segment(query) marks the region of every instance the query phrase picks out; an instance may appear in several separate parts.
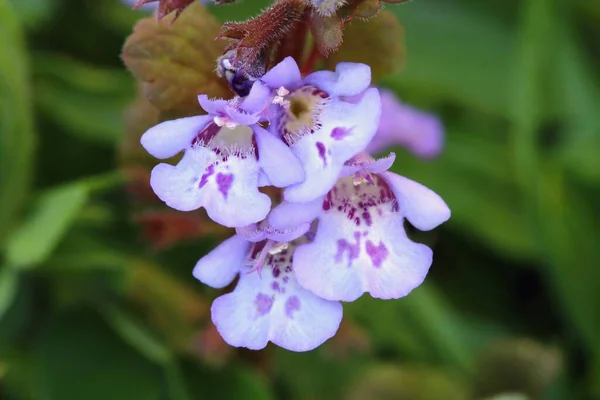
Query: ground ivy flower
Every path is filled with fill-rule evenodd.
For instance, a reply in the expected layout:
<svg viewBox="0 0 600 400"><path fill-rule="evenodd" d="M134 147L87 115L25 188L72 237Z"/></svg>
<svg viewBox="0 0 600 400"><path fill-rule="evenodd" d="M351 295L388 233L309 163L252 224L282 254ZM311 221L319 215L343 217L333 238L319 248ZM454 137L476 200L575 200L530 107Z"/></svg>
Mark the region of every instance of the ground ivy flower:
<svg viewBox="0 0 600 400"><path fill-rule="evenodd" d="M204 207L212 220L229 227L241 227L260 221L266 217L270 209L271 202L268 196L259 192L258 186L267 184L279 187L285 187L304 180L304 172L298 160L284 143L259 125L260 112L265 108L261 101L264 97L258 87L244 99L238 98L229 101L221 100L210 100L205 96L199 96L200 103L209 114L164 122L148 130L141 138L141 143L151 155L161 159L169 158L184 150L184 155L176 166L160 163L152 171L150 184L157 196L171 207L181 211L189 211Z"/></svg>
<svg viewBox="0 0 600 400"><path fill-rule="evenodd" d="M425 113L400 102L390 90L380 90L382 109L379 125L375 136L367 148L367 152L372 154L382 151L391 146L403 146L418 157L427 158L436 157L442 150L444 143L444 128L439 118L433 114Z"/></svg>
<svg viewBox="0 0 600 400"><path fill-rule="evenodd" d="M378 162L355 160L344 171L351 176L340 179L327 195L309 203L284 203L272 211L269 218L272 224L281 229L317 218L318 224L313 242L299 245L294 255L294 268L299 284L321 297L330 300L354 301L366 292L377 298L390 299L403 297L422 283L432 262L432 251L427 246L411 241L404 230L405 218L419 230L431 230L448 219L451 213L443 200L431 190L402 176L386 171L393 160L388 158Z"/></svg>
<svg viewBox="0 0 600 400"><path fill-rule="evenodd" d="M257 350L265 347L269 341L288 350L299 351L307 351L316 348L336 333L342 318L342 307L340 303L323 299L299 285L295 275L293 257L297 246L310 240L305 236L274 247L269 245L269 241L251 243L237 235L224 242L214 250L198 261L194 271L194 276L209 286L221 288L231 283L239 273L239 281L234 291L217 298L211 308L212 320L225 341L233 346ZM247 272L253 271L257 262L263 263L265 271L262 275Z"/></svg>
<svg viewBox="0 0 600 400"><path fill-rule="evenodd" d="M302 78L298 66L292 58L288 57L269 71L255 83L255 87L267 86L273 95L272 106L269 111L270 130L284 141L300 161L305 172L305 180L285 189L284 196L288 201L307 202L327 193L336 182L344 164L350 158L364 150L375 134L380 117L381 107L378 90L374 88L369 88L371 76L370 67L364 64L354 63L339 63L334 71L319 71ZM362 94L358 101L350 102L344 98Z"/></svg>

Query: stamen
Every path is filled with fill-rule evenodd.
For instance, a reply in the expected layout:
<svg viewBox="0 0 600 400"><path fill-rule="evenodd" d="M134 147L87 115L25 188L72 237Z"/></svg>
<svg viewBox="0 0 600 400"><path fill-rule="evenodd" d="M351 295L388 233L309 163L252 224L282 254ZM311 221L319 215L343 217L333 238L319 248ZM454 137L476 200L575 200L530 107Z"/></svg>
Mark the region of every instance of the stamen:
<svg viewBox="0 0 600 400"><path fill-rule="evenodd" d="M270 255L274 255L279 253L288 248L289 244L288 242L280 242L282 243L277 243L273 246L269 252Z"/></svg>
<svg viewBox="0 0 600 400"><path fill-rule="evenodd" d="M252 273L256 271L261 279L262 278L261 274L262 268L265 262L267 257L270 253L270 250L278 243L268 239L265 245L254 262L251 269L246 273L248 274Z"/></svg>
<svg viewBox="0 0 600 400"><path fill-rule="evenodd" d="M371 174L363 169L363 170L358 171L354 174L353 181L354 186L358 186L364 183L374 184Z"/></svg>
<svg viewBox="0 0 600 400"><path fill-rule="evenodd" d="M215 124L220 127L226 126L225 127L227 128L232 129L238 126L238 124L232 120L228 118L224 117L216 116L213 119Z"/></svg>
<svg viewBox="0 0 600 400"><path fill-rule="evenodd" d="M278 104L287 109L290 105L290 101L284 98L291 92L282 86L277 90L277 94L273 99L272 103L274 104Z"/></svg>

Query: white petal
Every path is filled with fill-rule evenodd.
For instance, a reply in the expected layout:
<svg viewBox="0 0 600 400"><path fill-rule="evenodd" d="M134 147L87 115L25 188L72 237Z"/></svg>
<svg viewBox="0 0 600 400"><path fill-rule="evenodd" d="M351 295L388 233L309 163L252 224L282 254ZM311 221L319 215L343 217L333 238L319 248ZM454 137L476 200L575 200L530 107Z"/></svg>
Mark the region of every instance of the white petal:
<svg viewBox="0 0 600 400"><path fill-rule="evenodd" d="M224 241L218 246L199 260L193 270L193 276L205 284L214 288L222 288L230 284L234 279L237 274L243 267L251 246L251 244L239 235L235 235Z"/></svg>
<svg viewBox="0 0 600 400"><path fill-rule="evenodd" d="M402 219L388 215L384 218L375 217L372 227L357 227L341 213L330 213L320 218L317 233L313 242L299 246L294 256L294 266L298 280L301 285L319 296L330 300L353 301L367 291L374 297L388 299L403 297L422 283L432 262L432 252L427 246L410 241L406 236L402 226Z"/></svg>
<svg viewBox="0 0 600 400"><path fill-rule="evenodd" d="M371 69L368 65L360 63L341 62L337 65L335 72L327 71L317 71L307 76L304 81L306 84L314 86L327 92L331 95L342 96L354 96L359 94L369 87L371 80Z"/></svg>
<svg viewBox="0 0 600 400"><path fill-rule="evenodd" d="M258 150L260 166L268 178L269 182L276 187L285 187L303 181L305 176L303 168L300 161L284 143L269 132L258 126L253 127Z"/></svg>
<svg viewBox="0 0 600 400"><path fill-rule="evenodd" d="M433 229L450 218L451 212L447 205L436 193L424 186L412 180L390 172L386 172L381 175L388 183L393 191L399 204L400 211L417 229L425 231Z"/></svg>
<svg viewBox="0 0 600 400"><path fill-rule="evenodd" d="M307 351L315 348L334 335L338 328L342 317L342 304L322 299L299 286L290 265L290 259L294 245L290 247L268 257L262 277L255 273L247 274L242 273L238 285L234 291L215 300L212 309L212 319L225 341L234 346L261 349L265 347L268 341L292 351Z"/></svg>
<svg viewBox="0 0 600 400"><path fill-rule="evenodd" d="M222 162L215 167L214 174L208 178L208 182L203 189L204 205L210 218L226 227L243 227L262 220L266 217L270 209L271 202L268 196L258 191L258 177L259 169L257 161L254 157L241 158L230 154L226 162Z"/></svg>
<svg viewBox="0 0 600 400"><path fill-rule="evenodd" d="M206 168L214 158L208 153L204 152L205 157L195 157L196 150L188 150L179 163L175 166L163 163L158 165L152 170L150 184L157 196L169 206L180 211L191 211L200 208L203 204L203 198L201 190L197 186Z"/></svg>
<svg viewBox="0 0 600 400"><path fill-rule="evenodd" d="M208 115L202 115L168 121L159 124L151 128L144 133L141 138L141 144L150 154L157 158L163 159L171 157L189 147L194 138L203 130L208 123L212 121L212 116Z"/></svg>
<svg viewBox="0 0 600 400"><path fill-rule="evenodd" d="M268 223L279 229L288 229L305 223L309 223L315 220L322 211L323 197L320 197L308 203L294 203L285 201L280 204L271 211L268 217Z"/></svg>

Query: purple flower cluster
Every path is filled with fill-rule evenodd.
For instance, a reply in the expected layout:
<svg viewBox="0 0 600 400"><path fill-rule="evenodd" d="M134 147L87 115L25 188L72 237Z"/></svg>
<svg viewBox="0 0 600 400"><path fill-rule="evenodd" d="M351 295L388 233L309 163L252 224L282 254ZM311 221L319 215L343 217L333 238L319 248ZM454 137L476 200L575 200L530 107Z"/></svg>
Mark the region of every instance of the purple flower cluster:
<svg viewBox="0 0 600 400"><path fill-rule="evenodd" d="M335 334L342 318L342 301L354 301L364 293L383 299L400 298L422 283L432 262L432 252L427 246L411 241L404 230L405 219L420 230L431 230L448 219L451 212L440 197L420 184L388 171L395 158L394 154L375 161L368 153L392 144L402 144L417 154L430 157L441 150L442 128L435 118L403 106L387 93L371 87L371 69L365 64L340 63L334 71L318 71L303 77L293 58L287 58L253 82L247 94L228 100L214 100L199 95L199 102L208 114L164 122L148 130L142 137L141 143L155 158L166 159L184 152L177 165L161 163L152 170L151 185L156 194L170 207L183 211L205 208L210 218L224 226L236 228L236 234L197 262L193 276L211 287L222 288L239 279L234 291L216 299L212 307L212 319L223 338L233 346L261 349L270 341L289 350L306 351L315 348ZM270 197L259 189L268 186L281 187L280 196Z"/></svg>

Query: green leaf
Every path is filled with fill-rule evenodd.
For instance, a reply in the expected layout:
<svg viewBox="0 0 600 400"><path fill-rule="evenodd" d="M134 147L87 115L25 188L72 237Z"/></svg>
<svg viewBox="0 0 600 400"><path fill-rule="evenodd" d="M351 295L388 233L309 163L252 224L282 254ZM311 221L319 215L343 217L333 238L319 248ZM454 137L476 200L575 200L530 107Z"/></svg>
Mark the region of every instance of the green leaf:
<svg viewBox="0 0 600 400"><path fill-rule="evenodd" d="M459 3L440 0L414 1L401 6L390 6L386 8L396 14L406 31L406 47L408 51L406 68L397 75L385 79L386 84L403 91L417 90L422 96L425 92L436 100L445 99L472 109L495 115L504 116L509 115L509 88L504 83L509 79L514 48L511 32L490 14L478 12Z"/></svg>
<svg viewBox="0 0 600 400"><path fill-rule="evenodd" d="M352 382L343 399L348 400L370 399L375 400L403 399L420 400L438 400L442 399L463 400L468 399L466 385L455 377L442 370L414 365L375 364L366 366L360 376Z"/></svg>
<svg viewBox="0 0 600 400"><path fill-rule="evenodd" d="M105 323L90 311L82 311L57 317L41 333L33 351L34 361L40 390L46 400L129 400L133 399L156 400L160 399L162 376L161 369L148 362L114 334Z"/></svg>
<svg viewBox="0 0 600 400"><path fill-rule="evenodd" d="M192 400L192 398L187 387L183 373L177 361L173 359L173 360L165 365L165 374L166 378L167 386L171 400Z"/></svg>
<svg viewBox="0 0 600 400"><path fill-rule="evenodd" d="M52 252L84 206L89 196L89 185L81 181L45 191L38 199L31 212L9 239L6 255L8 264L14 267L23 268L33 267L44 261Z"/></svg>
<svg viewBox="0 0 600 400"><path fill-rule="evenodd" d="M471 371L474 352L490 339L483 330L477 330L463 320L436 289L432 283L421 286L401 300L390 302L382 302L376 299L364 297L346 307L347 314L371 333L373 338L378 345L393 349L407 359L443 363L462 372Z"/></svg>
<svg viewBox="0 0 600 400"><path fill-rule="evenodd" d="M212 370L205 366L189 363L185 363L182 368L190 393L192 393L192 398L197 399L203 398L212 399L237 399L260 400L270 400L275 398L271 392L266 380L255 371L247 367L241 366L231 366L218 370Z"/></svg>
<svg viewBox="0 0 600 400"><path fill-rule="evenodd" d="M412 156L403 154L397 158L392 170L425 185L440 195L450 207L452 216L447 226L457 228L490 247L516 258L533 259L538 255L536 240L522 211L519 188L515 184L510 170L506 168L510 161L508 155L509 147L505 144L452 128L448 130L449 140L441 156L433 161L425 162Z"/></svg>
<svg viewBox="0 0 600 400"><path fill-rule="evenodd" d="M567 143L560 149L562 161L568 170L585 179L595 182L600 182L600 163L597 158L600 153L600 115L598 111L600 107L600 95L593 72L594 67L584 52L571 27L566 21L558 25L562 32L559 36L557 46L564 50L557 52L557 77L556 81L559 86L557 92L561 93L559 99L567 121L567 126L564 138Z"/></svg>
<svg viewBox="0 0 600 400"><path fill-rule="evenodd" d="M65 57L43 54L36 57L36 91L35 100L41 111L48 118L54 120L66 129L69 134L89 140L113 145L121 140L124 131L123 111L134 95L134 86L132 81L125 71L104 69L85 64Z"/></svg>
<svg viewBox="0 0 600 400"><path fill-rule="evenodd" d="M384 11L379 13L373 18L366 20L357 19L346 25L344 31L344 39L340 48L326 59L325 66L329 69L334 70L337 63L345 61L366 63L372 68L372 80L376 81L382 76L396 72L402 67L404 59L403 34L402 28L393 14Z"/></svg>
<svg viewBox="0 0 600 400"><path fill-rule="evenodd" d="M33 164L34 141L33 120L30 97L29 76L29 70L25 52L25 45L19 20L10 3L5 0L0 0L0 35L2 42L0 49L0 251L4 248L6 237L15 224L29 186Z"/></svg>
<svg viewBox="0 0 600 400"><path fill-rule="evenodd" d="M522 393L533 399L539 399L549 385L557 376L562 366L562 356L559 350L554 347L547 346L530 339L511 338L495 342L479 355L473 390L475 398L484 398L502 393Z"/></svg>
<svg viewBox="0 0 600 400"><path fill-rule="evenodd" d="M57 3L57 2L50 0L10 0L20 18L28 27L35 28L48 19L51 15Z"/></svg>
<svg viewBox="0 0 600 400"><path fill-rule="evenodd" d="M12 269L5 269L0 274L5 276L0 278L0 280L6 279L6 274L13 275L17 280L12 289L8 289L12 294L6 292L6 287L0 290L0 298L5 296L0 302L5 301L9 298L9 302L4 304L5 309L0 314L0 359L2 359L7 355L15 350L15 343L26 334L27 330L36 315L33 310L34 287L31 282L27 277L21 275L17 276L18 272ZM10 281L15 278L8 277L9 285L13 285ZM4 285L0 282L0 286Z"/></svg>
<svg viewBox="0 0 600 400"><path fill-rule="evenodd" d="M17 272L10 268L5 267L0 270L0 323L4 315L13 302L16 297L17 293L18 281L18 276Z"/></svg>
<svg viewBox="0 0 600 400"><path fill-rule="evenodd" d="M596 222L599 218L595 201L587 198L586 191L567 180L561 164L555 159L543 156L536 149L536 134L543 119L541 109L548 100L548 85L546 80L556 63L556 56L562 49L573 55L568 41L557 39L568 32L565 28L569 22L564 19L565 11L556 0L522 2L523 17L520 37L521 47L515 73L515 88L513 105L514 125L511 133L514 150L515 166L524 191L524 202L542 254L549 269L550 281L563 308L570 327L583 339L591 357L591 363L596 368L600 365L600 347L597 339L600 335L600 304L597 300L597 283L600 278L596 262L600 256ZM587 125L586 121L592 121L587 108L576 111L569 105L564 114L571 117L578 115L581 119L580 128ZM580 130L580 138L593 134L585 130ZM556 43L561 43L564 48L556 48ZM595 370L594 382L600 370ZM568 97L572 99L575 95L571 93Z"/></svg>
<svg viewBox="0 0 600 400"><path fill-rule="evenodd" d="M141 354L154 363L164 366L171 362L173 355L170 349L160 342L150 330L132 317L115 306L106 304L99 307L101 313L112 328L128 343Z"/></svg>

